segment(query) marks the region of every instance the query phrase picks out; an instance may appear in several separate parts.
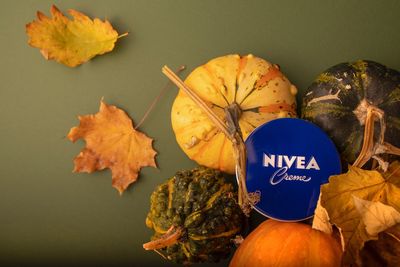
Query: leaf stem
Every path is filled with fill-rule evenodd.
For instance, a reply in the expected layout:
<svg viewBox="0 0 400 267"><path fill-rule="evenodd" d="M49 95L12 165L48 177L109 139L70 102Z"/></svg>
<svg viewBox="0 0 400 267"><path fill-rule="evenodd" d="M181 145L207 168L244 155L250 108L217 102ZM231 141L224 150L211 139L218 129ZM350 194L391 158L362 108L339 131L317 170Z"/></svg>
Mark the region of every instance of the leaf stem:
<svg viewBox="0 0 400 267"><path fill-rule="evenodd" d="M120 35L117 36L117 39L127 36L129 33L130 32L125 32L127 33L124 33Z"/></svg>
<svg viewBox="0 0 400 267"><path fill-rule="evenodd" d="M165 85L160 92L152 102L146 111L142 118L139 122L135 127L135 129L137 129L142 125L149 115L161 98L170 87L172 85L171 81L168 81ZM182 72L186 67L183 65L176 70L176 71L178 74Z"/></svg>

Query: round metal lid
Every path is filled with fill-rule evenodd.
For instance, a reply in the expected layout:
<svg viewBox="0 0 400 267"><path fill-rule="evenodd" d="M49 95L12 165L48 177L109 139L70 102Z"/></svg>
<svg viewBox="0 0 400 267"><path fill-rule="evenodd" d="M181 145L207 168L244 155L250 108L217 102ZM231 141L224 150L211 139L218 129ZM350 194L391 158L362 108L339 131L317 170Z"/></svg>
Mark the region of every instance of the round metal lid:
<svg viewBox="0 0 400 267"><path fill-rule="evenodd" d="M248 192L258 192L261 200L253 207L260 213L270 218L283 221L297 221L306 219L313 216L319 196L321 184L327 183L329 176L341 173L340 157L333 142L328 137L319 127L305 120L290 118L283 118L271 121L258 127L250 134L245 143L247 151L246 183Z"/></svg>

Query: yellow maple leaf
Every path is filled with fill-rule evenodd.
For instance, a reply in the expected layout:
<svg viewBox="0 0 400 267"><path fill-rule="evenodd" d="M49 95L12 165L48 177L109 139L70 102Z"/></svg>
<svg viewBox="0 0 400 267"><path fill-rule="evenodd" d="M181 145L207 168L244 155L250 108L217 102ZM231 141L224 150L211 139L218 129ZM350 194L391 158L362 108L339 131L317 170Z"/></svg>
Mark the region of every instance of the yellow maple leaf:
<svg viewBox="0 0 400 267"><path fill-rule="evenodd" d="M129 185L137 180L138 174L141 168L145 166L157 167L154 159L156 152L152 147L152 139L148 137L143 133L134 129L132 121L124 111L112 105L108 105L101 100L99 113L92 115L79 116L80 124L78 127L72 127L67 137L73 142L81 138L86 141L86 146L74 160L75 167L73 172L86 172L90 173L99 170L110 168L112 175L112 186L116 188L121 194Z"/></svg>
<svg viewBox="0 0 400 267"><path fill-rule="evenodd" d="M355 263L360 264L359 254L366 241L377 239L377 235L391 226L398 221L398 212L400 212L400 163L394 162L389 167L388 171L383 174L377 171L364 170L350 166L347 173L330 177L329 182L321 187L321 206L326 209L329 216L330 222L336 225L341 231L343 239L345 252L344 257L344 263L347 264Z"/></svg>
<svg viewBox="0 0 400 267"><path fill-rule="evenodd" d="M47 59L53 59L70 67L74 67L83 63L89 60L95 56L100 55L113 50L115 43L119 37L127 35L127 33L120 36L118 34L107 20L103 21L97 18L92 20L87 16L75 10L71 9L67 12L74 18L70 20L61 13L54 4L51 8L52 19L48 17L38 10L37 15L38 19L26 25L26 31L29 38L28 43L32 46L40 49L43 56Z"/></svg>

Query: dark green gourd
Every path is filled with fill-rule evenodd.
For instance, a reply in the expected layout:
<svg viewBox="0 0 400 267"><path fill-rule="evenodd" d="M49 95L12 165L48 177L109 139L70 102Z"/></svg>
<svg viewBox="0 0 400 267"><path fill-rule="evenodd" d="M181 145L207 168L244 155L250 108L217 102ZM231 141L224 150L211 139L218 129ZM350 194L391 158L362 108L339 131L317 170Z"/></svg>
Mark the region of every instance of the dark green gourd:
<svg viewBox="0 0 400 267"><path fill-rule="evenodd" d="M208 261L217 261L228 256L232 247L232 240L241 231L244 220L244 216L236 201L237 195L232 185L226 182L221 172L204 167L200 167L192 170L179 171L171 179L157 187L151 196L151 205L146 221L146 225L155 231L151 242L144 244L144 248L148 250L155 250L168 259L180 263L190 263Z"/></svg>
<svg viewBox="0 0 400 267"><path fill-rule="evenodd" d="M342 63L330 68L318 76L308 89L303 99L302 110L302 117L318 125L332 138L343 158L348 163L352 163L356 166L363 166L372 157L376 158L380 163L384 163L381 156L386 153L399 155L400 137L400 73L373 61L361 60L353 63Z"/></svg>

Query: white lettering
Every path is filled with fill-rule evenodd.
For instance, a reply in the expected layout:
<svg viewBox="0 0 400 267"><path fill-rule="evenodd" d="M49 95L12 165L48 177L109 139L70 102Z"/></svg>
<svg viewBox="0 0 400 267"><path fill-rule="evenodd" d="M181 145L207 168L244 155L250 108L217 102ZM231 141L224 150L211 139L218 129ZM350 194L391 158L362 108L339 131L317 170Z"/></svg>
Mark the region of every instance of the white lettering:
<svg viewBox="0 0 400 267"><path fill-rule="evenodd" d="M288 169L288 167L283 167L272 173L274 174L270 177L269 181L271 185L276 185L280 183L284 180L290 181L294 181L309 182L311 179L311 177L295 175L291 175L287 173Z"/></svg>
<svg viewBox="0 0 400 267"><path fill-rule="evenodd" d="M320 170L320 168L317 162L314 157L311 157L311 158L307 165L306 169L311 169Z"/></svg>
<svg viewBox="0 0 400 267"><path fill-rule="evenodd" d="M280 168L284 167L288 167L288 169L292 168L294 165L296 169L309 169L320 170L320 168L314 156L311 156L306 165L306 157L304 156L296 156L278 155L274 155L268 154L263 153L263 166L266 167Z"/></svg>
<svg viewBox="0 0 400 267"><path fill-rule="evenodd" d="M278 158L277 167L281 168L282 166L282 155L278 155Z"/></svg>
<svg viewBox="0 0 400 267"><path fill-rule="evenodd" d="M299 169L304 169L305 167L305 157L301 156L299 156L298 158L297 156L296 168Z"/></svg>
<svg viewBox="0 0 400 267"><path fill-rule="evenodd" d="M269 155L269 156L264 153L264 155L263 166L268 167L268 166L275 167L275 155Z"/></svg>
<svg viewBox="0 0 400 267"><path fill-rule="evenodd" d="M287 167L282 167L284 168L279 169L276 171L274 173L270 178L270 181L271 185L276 185L280 183L284 178L283 174L284 175L288 169Z"/></svg>
<svg viewBox="0 0 400 267"><path fill-rule="evenodd" d="M289 160L289 156L283 156L285 162L287 167L290 168L291 168L291 167L296 159L296 157L295 156L291 156Z"/></svg>

